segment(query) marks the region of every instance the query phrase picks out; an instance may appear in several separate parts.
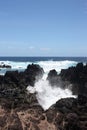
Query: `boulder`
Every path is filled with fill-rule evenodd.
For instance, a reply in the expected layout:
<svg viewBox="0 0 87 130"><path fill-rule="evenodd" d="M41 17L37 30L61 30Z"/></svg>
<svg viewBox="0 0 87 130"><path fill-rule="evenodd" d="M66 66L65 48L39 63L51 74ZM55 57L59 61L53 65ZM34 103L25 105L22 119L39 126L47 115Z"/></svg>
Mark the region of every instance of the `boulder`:
<svg viewBox="0 0 87 130"><path fill-rule="evenodd" d="M59 102L58 100L54 106L55 107L57 111L59 111L63 113L68 113L73 112L73 108L77 106L77 100L74 98L63 98L65 99L60 99Z"/></svg>
<svg viewBox="0 0 87 130"><path fill-rule="evenodd" d="M1 63L0 68L11 68L11 66L9 65L2 64Z"/></svg>

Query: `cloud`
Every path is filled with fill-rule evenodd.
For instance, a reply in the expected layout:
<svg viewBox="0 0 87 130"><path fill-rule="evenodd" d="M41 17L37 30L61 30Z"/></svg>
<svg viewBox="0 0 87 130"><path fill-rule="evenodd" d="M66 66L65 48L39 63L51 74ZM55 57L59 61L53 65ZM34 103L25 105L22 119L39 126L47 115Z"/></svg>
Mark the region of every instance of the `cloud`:
<svg viewBox="0 0 87 130"><path fill-rule="evenodd" d="M30 46L29 49L32 50L35 48L34 46Z"/></svg>
<svg viewBox="0 0 87 130"><path fill-rule="evenodd" d="M40 48L41 51L50 51L52 49L45 47L44 48Z"/></svg>

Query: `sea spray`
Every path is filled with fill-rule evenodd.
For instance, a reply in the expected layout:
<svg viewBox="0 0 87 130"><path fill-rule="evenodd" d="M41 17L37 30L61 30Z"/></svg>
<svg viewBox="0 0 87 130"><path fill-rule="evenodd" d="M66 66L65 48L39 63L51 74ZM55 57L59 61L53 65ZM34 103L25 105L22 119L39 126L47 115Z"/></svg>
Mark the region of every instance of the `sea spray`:
<svg viewBox="0 0 87 130"><path fill-rule="evenodd" d="M68 86L66 89L62 89L61 86L52 86L50 85L48 80L46 80L46 75L44 75L42 79L41 79L37 82L35 83L34 87L30 86L27 87L27 90L31 93L36 93L36 97L39 103L42 107L45 111L46 110L51 106L56 103L56 102L62 98L73 97L77 97L74 95L72 95L72 91L68 89Z"/></svg>
<svg viewBox="0 0 87 130"><path fill-rule="evenodd" d="M67 61L67 60L65 61L41 61L37 63L43 68L45 73L44 74L42 78L43 79L41 79L35 83L34 87L30 86L27 87L27 90L31 93L36 93L36 97L39 103L42 107L45 111L46 110L51 106L56 103L56 102L62 98L73 97L77 97L74 95L72 95L72 91L68 89L69 87L68 85L66 89L62 89L60 82L58 86L58 83L57 86L52 86L50 85L48 80L46 80L47 78L47 76L50 70L55 69L58 73L62 70L60 69L65 69L69 67L74 65L75 67L76 63L77 62L71 61Z"/></svg>
<svg viewBox="0 0 87 130"><path fill-rule="evenodd" d="M41 61L37 62L44 70L45 73L48 73L50 70L55 69L58 73L62 70L60 69L66 69L71 66L74 66L78 63L74 61L63 60L65 61Z"/></svg>

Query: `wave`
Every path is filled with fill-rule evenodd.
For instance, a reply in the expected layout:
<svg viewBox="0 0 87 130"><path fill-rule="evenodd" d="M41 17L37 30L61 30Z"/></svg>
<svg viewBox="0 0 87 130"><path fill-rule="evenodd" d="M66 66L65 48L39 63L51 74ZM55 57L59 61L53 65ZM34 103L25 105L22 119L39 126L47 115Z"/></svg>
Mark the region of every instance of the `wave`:
<svg viewBox="0 0 87 130"><path fill-rule="evenodd" d="M36 96L39 103L42 107L45 111L46 110L54 104L59 100L62 98L73 97L75 98L77 96L73 95L72 96L72 92L69 88L68 90L69 86L67 86L67 89L62 89L60 85L58 86L53 86L53 88L45 78L43 81L43 77L42 79L35 83L34 87L30 86L27 87L28 92L31 93L36 93Z"/></svg>
<svg viewBox="0 0 87 130"><path fill-rule="evenodd" d="M65 69L71 66L74 66L78 63L75 61L67 61L69 60L61 61L57 61L47 60L49 61L44 61L30 62L21 62L7 61L0 61L0 65L3 64L12 66L11 67L11 69L1 68L0 74L3 73L3 74L8 70L17 70L22 71L27 68L28 65L34 63L40 65L44 70L45 74L47 74L50 70L55 69L58 73L62 70L60 69Z"/></svg>
<svg viewBox="0 0 87 130"><path fill-rule="evenodd" d="M32 63L30 62L20 62L8 61L0 61L0 64L10 65L12 68L12 69L16 69L23 68L23 69L27 68L27 65Z"/></svg>
<svg viewBox="0 0 87 130"><path fill-rule="evenodd" d="M45 78L46 76L46 75L50 70L55 69L58 73L62 70L60 69L65 69L71 66L74 66L78 63L74 61L67 61L69 60L63 61L56 61L48 60L50 61L45 61L31 62L21 62L7 61L0 61L0 65L5 64L6 65L10 65L11 67L11 69L7 68L1 68L0 71L0 75L3 75L7 72L5 71L11 70L15 70L24 71L27 67L28 65L33 63L38 64L43 68L45 73Z"/></svg>
<svg viewBox="0 0 87 130"><path fill-rule="evenodd" d="M65 69L71 66L74 66L78 63L74 61L70 61L66 60L64 61L41 61L36 63L38 64L44 69L45 73L49 72L50 70L54 69L58 72L62 71L61 70L61 69Z"/></svg>

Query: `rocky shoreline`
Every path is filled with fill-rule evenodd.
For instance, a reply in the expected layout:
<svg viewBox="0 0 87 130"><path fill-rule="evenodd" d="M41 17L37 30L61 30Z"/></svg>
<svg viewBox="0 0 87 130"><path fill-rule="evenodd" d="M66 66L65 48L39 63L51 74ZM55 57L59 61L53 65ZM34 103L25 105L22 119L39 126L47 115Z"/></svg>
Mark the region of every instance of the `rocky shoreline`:
<svg viewBox="0 0 87 130"><path fill-rule="evenodd" d="M61 99L48 109L49 110L44 111L39 104L36 98L36 95L34 94L27 93L26 89L28 85L34 86L35 82L42 78L42 77L44 73L43 68L36 64L28 65L26 70L24 72L12 71L7 71L5 75L4 76L0 76L0 130L87 130L87 65L83 65L83 63L78 63L76 67L69 67L71 68L61 70L60 74L57 74L56 70L51 70L48 75L47 79L52 86L58 85L56 84L61 84L61 86L64 90L66 88L68 84L72 84L69 86L73 93L77 95L77 98L69 98Z"/></svg>

